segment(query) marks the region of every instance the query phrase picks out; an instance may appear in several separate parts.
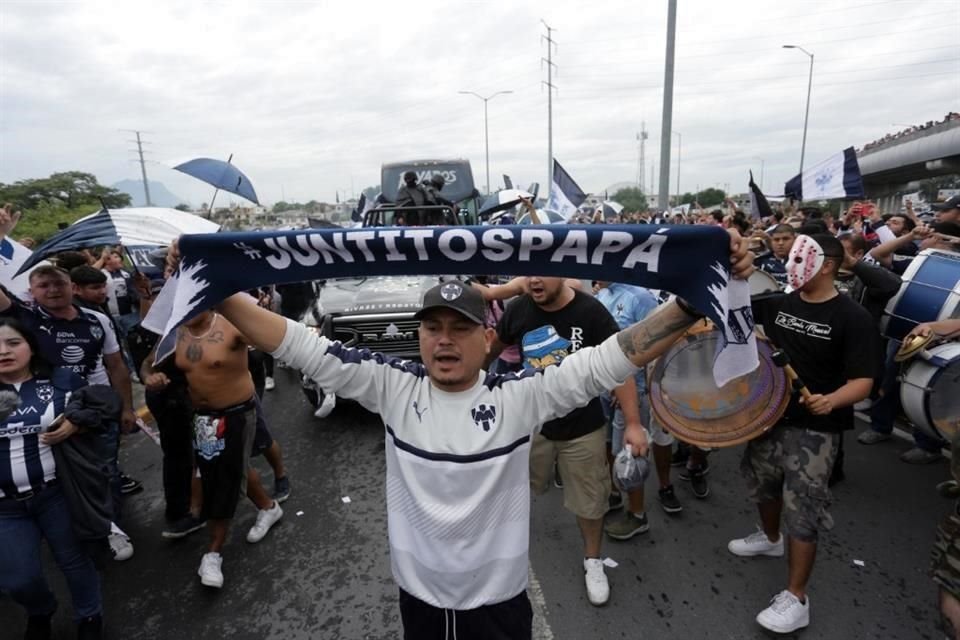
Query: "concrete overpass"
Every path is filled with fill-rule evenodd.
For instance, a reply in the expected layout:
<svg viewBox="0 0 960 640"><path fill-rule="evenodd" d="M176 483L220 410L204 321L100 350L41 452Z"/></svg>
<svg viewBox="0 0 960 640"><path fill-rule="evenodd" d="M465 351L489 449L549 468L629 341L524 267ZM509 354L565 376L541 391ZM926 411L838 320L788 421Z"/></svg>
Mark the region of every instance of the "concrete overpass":
<svg viewBox="0 0 960 640"><path fill-rule="evenodd" d="M951 120L858 153L858 160L867 197L877 202L882 211L893 212L900 210L902 194L915 192L919 187L919 181L944 175L960 174L960 120Z"/></svg>

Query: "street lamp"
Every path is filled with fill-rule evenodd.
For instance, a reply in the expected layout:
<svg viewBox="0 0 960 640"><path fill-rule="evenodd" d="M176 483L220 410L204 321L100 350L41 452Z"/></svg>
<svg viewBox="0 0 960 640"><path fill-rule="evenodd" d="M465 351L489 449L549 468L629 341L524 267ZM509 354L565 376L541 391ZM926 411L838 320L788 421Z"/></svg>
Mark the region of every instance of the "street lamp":
<svg viewBox="0 0 960 640"><path fill-rule="evenodd" d="M680 187L680 169L682 146L682 133L675 130L672 133L678 137L677 169L677 204L679 207L681 198Z"/></svg>
<svg viewBox="0 0 960 640"><path fill-rule="evenodd" d="M810 58L810 62L808 82L808 86L804 124L803 139L801 152L800 173L802 176L803 171L806 139L807 135L807 129L809 113L810 99L812 84L812 76L814 59L814 55L806 50L802 47L797 45L783 45L783 48L790 49L798 49Z"/></svg>
<svg viewBox="0 0 960 640"><path fill-rule="evenodd" d="M759 160L761 164L760 173L760 189L763 193L764 171L764 160L759 157L754 157L753 159Z"/></svg>
<svg viewBox="0 0 960 640"><path fill-rule="evenodd" d="M498 91L486 97L480 95L472 91L460 91L457 93L473 95L483 101L484 105L484 121L485 139L486 161L486 193L490 194L490 176L489 153L488 117L488 112L487 105L488 101L501 94L512 94L513 90L506 90L502 91Z"/></svg>

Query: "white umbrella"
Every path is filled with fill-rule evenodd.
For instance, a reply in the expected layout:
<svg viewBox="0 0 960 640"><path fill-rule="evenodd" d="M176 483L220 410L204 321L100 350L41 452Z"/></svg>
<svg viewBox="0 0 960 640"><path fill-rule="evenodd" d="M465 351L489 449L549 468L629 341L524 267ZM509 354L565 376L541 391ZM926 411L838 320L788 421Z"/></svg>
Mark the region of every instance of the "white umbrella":
<svg viewBox="0 0 960 640"><path fill-rule="evenodd" d="M161 246L168 245L179 236L186 234L214 233L220 230L220 225L198 215L170 208L152 207L138 207L134 208L109 209L109 215L121 243L125 245L142 245ZM102 211L80 219L75 224L94 217Z"/></svg>

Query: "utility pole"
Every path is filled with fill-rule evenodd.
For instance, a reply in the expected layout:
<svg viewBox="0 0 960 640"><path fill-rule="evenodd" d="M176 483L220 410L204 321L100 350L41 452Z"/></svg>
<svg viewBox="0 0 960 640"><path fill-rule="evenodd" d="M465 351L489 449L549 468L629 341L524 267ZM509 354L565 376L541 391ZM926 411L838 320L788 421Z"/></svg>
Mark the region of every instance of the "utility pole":
<svg viewBox="0 0 960 640"><path fill-rule="evenodd" d="M541 38L547 42L547 57L540 59L542 63L546 62L548 77L545 83L548 94L548 181L547 179L548 190L552 189L553 179L553 175L554 155L553 157L552 97L555 87L552 82L554 65L552 61L552 55L555 42L552 38L552 33L555 29L551 28L542 18L541 21L547 30L547 35Z"/></svg>
<svg viewBox="0 0 960 640"><path fill-rule="evenodd" d="M677 0L668 0L668 18L665 63L662 127L661 136L660 181L659 188L658 207L662 212L668 208L669 196L670 159L672 142L672 113L676 22Z"/></svg>
<svg viewBox="0 0 960 640"><path fill-rule="evenodd" d="M638 183L641 193L645 192L644 178L645 160L645 142L649 137L645 127L645 122L642 122L641 131L638 135L638 139L640 144L639 162L638 173Z"/></svg>
<svg viewBox="0 0 960 640"><path fill-rule="evenodd" d="M484 127L485 149L486 171L486 192L487 196L491 193L490 184L489 139L488 128L488 102L495 97L502 94L512 94L513 90L498 91L490 95L485 97L473 91L460 91L457 93L471 95L483 101L484 107Z"/></svg>
<svg viewBox="0 0 960 640"><path fill-rule="evenodd" d="M678 149L677 172L676 180L677 188L677 197L676 204L679 205L681 200L680 181L680 168L682 149L682 135L679 131L674 131L673 134L678 136Z"/></svg>
<svg viewBox="0 0 960 640"><path fill-rule="evenodd" d="M127 132L134 133L136 137L137 151L139 158L139 162L141 170L142 180L145 196L146 206L151 208L152 205L145 165L143 150L143 145L144 143L141 138L141 133L147 133L136 130L120 130Z"/></svg>

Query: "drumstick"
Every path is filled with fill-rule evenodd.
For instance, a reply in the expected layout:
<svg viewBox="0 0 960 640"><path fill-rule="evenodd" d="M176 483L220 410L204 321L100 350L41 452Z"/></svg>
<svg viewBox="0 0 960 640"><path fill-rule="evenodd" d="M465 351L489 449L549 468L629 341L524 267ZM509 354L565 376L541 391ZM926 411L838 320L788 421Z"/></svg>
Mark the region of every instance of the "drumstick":
<svg viewBox="0 0 960 640"><path fill-rule="evenodd" d="M776 366L781 367L785 372L792 385L793 389L800 392L804 400L809 400L812 394L798 375L789 362L789 358L783 350L777 349L771 354L771 358Z"/></svg>

